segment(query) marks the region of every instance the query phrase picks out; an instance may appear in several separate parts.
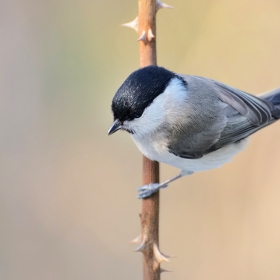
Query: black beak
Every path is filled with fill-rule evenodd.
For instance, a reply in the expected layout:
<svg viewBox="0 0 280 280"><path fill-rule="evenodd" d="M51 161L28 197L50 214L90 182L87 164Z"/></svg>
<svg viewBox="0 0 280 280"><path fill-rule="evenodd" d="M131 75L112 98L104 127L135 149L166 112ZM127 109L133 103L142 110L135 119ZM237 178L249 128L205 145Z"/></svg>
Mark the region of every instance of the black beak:
<svg viewBox="0 0 280 280"><path fill-rule="evenodd" d="M108 132L108 135L110 135L114 133L120 129L122 128L122 126L121 122L117 119L116 119L110 128Z"/></svg>

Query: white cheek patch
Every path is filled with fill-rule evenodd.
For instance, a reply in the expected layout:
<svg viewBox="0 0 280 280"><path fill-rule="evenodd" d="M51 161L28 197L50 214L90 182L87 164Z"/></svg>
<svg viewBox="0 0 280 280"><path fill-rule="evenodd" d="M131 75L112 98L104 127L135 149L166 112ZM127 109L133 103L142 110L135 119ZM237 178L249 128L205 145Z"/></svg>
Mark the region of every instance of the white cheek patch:
<svg viewBox="0 0 280 280"><path fill-rule="evenodd" d="M160 111L158 112L154 112L151 110L147 110L147 108L140 118L137 118L131 121L126 121L124 122L124 126L127 127L133 131L138 134L145 134L150 132L156 129L159 124L160 124L162 119L162 114L161 116Z"/></svg>
<svg viewBox="0 0 280 280"><path fill-rule="evenodd" d="M140 118L136 118L131 121L125 121L124 125L138 134L143 135L155 131L162 123L167 122L169 118L177 118L180 114L181 107L183 107L187 97L187 92L186 88L178 78L173 78L164 92L154 99L152 103L147 107Z"/></svg>

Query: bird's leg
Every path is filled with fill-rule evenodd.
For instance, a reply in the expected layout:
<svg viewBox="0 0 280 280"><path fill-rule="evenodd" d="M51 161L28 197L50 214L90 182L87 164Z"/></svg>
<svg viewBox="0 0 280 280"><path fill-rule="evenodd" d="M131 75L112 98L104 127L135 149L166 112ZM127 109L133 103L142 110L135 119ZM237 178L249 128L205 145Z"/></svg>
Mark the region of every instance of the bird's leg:
<svg viewBox="0 0 280 280"><path fill-rule="evenodd" d="M193 172L187 171L181 171L179 174L174 177L173 177L162 183L152 183L148 185L145 185L139 188L138 189L139 195L138 193L138 198L141 199L146 198L150 196L161 188L165 188L169 185L168 184L184 176L193 174Z"/></svg>

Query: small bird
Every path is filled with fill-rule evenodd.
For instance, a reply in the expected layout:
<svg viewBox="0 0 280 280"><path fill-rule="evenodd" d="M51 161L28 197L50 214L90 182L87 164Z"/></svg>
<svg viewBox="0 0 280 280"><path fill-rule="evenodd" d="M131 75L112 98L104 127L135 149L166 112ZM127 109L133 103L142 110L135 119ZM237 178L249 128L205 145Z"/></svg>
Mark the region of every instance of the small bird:
<svg viewBox="0 0 280 280"><path fill-rule="evenodd" d="M280 88L257 97L219 82L206 78L195 76L177 74L162 67L154 66L148 66L133 72L124 82L115 94L112 103L112 109L114 121L108 132L109 136L120 129L129 132L140 151L151 160L165 163L180 169L181 171L178 175L162 183L154 183L138 188L139 193L138 198L144 198L148 197L161 188L165 188L171 182L186 175L219 167L228 162L245 147L248 136L278 120L280 116Z"/></svg>

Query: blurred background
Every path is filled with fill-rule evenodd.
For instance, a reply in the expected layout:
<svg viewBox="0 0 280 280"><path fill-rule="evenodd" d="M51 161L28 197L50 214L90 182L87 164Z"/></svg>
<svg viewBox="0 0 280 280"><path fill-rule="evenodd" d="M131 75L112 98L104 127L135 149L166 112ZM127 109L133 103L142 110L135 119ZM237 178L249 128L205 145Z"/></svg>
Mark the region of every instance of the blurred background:
<svg viewBox="0 0 280 280"><path fill-rule="evenodd" d="M136 191L141 184L142 157L127 133L117 133L108 138L107 132L112 120L110 107L112 97L125 78L139 66L137 36L134 31L119 26L132 20L137 16L137 1L58 0L54 1L16 0L0 0L0 226L0 280L35 280L142 279L141 254L133 253L135 246L127 243L140 233L139 216L142 207ZM177 257L161 266L174 272L163 274L162 279L191 280L238 280L280 279L280 195L279 174L280 162L280 122L252 135L247 149L222 168L192 175L172 184L161 192L160 233L160 245L163 252ZM253 0L198 0L194 1L170 0L166 3L175 6L174 10L160 10L157 19L158 64L176 72L209 77L254 94L258 94L280 86L280 0L257 1ZM178 170L161 164L161 181L176 174Z"/></svg>

